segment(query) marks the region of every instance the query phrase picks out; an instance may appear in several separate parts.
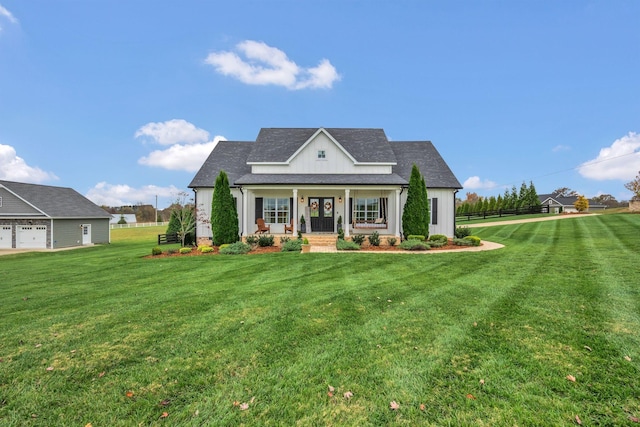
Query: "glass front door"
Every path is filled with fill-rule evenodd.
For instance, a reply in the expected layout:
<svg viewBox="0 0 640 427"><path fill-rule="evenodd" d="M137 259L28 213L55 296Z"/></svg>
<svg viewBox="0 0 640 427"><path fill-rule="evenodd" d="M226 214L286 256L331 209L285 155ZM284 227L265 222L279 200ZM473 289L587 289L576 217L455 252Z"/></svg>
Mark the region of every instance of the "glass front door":
<svg viewBox="0 0 640 427"><path fill-rule="evenodd" d="M334 232L334 199L331 197L326 198L318 197L309 198L309 200L311 227L312 232Z"/></svg>

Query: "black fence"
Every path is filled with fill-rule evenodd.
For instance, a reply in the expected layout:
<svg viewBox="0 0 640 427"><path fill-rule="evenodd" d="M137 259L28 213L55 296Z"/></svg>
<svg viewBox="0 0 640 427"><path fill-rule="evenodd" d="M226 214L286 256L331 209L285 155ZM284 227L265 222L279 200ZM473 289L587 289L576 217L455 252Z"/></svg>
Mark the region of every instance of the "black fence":
<svg viewBox="0 0 640 427"><path fill-rule="evenodd" d="M494 217L500 217L529 214L538 214L549 213L549 205L540 205L538 206L531 206L508 209L489 210L477 212L470 212L456 215L456 221L476 219L482 218L483 219Z"/></svg>
<svg viewBox="0 0 640 427"><path fill-rule="evenodd" d="M169 244L177 243L181 243L180 237L179 237L177 233L171 233L167 234L159 234L158 237L158 245Z"/></svg>

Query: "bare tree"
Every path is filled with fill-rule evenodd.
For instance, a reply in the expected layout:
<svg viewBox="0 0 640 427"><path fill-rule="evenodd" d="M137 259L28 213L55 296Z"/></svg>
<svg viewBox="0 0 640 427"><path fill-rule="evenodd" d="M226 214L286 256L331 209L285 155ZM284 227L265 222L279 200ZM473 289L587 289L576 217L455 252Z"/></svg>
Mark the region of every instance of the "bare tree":
<svg viewBox="0 0 640 427"><path fill-rule="evenodd" d="M635 201L640 201L640 172L639 170L637 177L636 175L635 179L629 182L624 185L626 189L627 189L633 193L632 200Z"/></svg>

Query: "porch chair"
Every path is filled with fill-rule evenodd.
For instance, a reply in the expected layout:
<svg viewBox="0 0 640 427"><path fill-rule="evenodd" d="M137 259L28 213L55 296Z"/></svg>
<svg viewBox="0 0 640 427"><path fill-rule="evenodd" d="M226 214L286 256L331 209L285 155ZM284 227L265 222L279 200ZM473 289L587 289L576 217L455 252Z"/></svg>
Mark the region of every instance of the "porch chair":
<svg viewBox="0 0 640 427"><path fill-rule="evenodd" d="M267 232L270 233L270 225L266 225L263 218L259 218L255 220L258 228L255 232L256 233L263 233Z"/></svg>
<svg viewBox="0 0 640 427"><path fill-rule="evenodd" d="M293 235L293 218L291 218L290 222L291 223L287 225L286 223L284 226L284 234L288 233L286 232L288 231L292 233Z"/></svg>

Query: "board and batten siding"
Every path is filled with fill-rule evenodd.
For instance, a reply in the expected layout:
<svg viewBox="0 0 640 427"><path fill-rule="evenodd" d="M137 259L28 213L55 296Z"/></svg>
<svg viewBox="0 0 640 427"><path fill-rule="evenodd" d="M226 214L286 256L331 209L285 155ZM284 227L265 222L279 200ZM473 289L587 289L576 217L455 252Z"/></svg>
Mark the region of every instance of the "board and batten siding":
<svg viewBox="0 0 640 427"><path fill-rule="evenodd" d="M431 222L429 228L429 235L442 234L453 239L455 232L455 209L454 205L455 197L455 190L438 188L427 188L427 194L433 205L433 199L437 199L437 210L435 214L436 224L433 223L435 213L430 211L430 216ZM404 206L406 202L408 192L404 191L401 198L401 205Z"/></svg>
<svg viewBox="0 0 640 427"><path fill-rule="evenodd" d="M209 187L208 188L200 187L196 191L195 201L197 213L196 218L196 238L212 238L213 236L212 230L210 224L212 201L214 189ZM238 221L239 231L242 236L243 233L243 227L241 222L242 214L242 205L243 195L238 188L231 188L231 194L236 201L236 205L238 216Z"/></svg>
<svg viewBox="0 0 640 427"><path fill-rule="evenodd" d="M324 134L320 133L316 138L311 141L291 160L290 164L278 165L266 165L262 164L252 165L252 173L257 174L392 174L392 165L355 165L352 159L347 156L339 147ZM325 159L319 159L317 153L322 150L325 152Z"/></svg>

